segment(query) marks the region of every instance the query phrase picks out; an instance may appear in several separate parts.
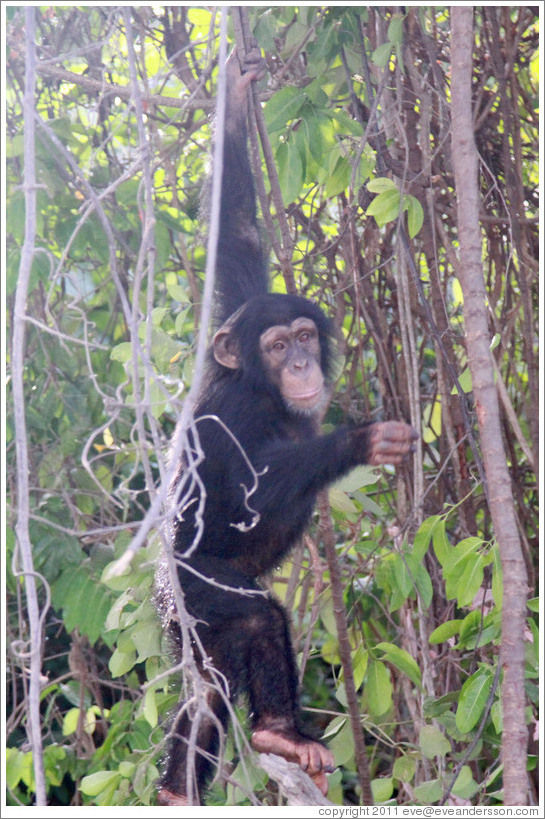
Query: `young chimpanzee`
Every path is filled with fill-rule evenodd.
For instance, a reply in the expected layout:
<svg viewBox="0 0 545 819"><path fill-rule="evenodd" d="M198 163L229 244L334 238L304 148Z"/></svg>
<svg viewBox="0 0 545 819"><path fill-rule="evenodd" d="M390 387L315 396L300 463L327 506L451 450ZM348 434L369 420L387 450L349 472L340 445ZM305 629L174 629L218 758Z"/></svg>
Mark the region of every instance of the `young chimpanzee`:
<svg viewBox="0 0 545 819"><path fill-rule="evenodd" d="M206 381L198 403L196 428L203 457L191 496L182 505L177 488L185 466L181 464L171 495L175 510L172 526L172 544L179 561L179 578L188 612L195 618L197 636L213 667L220 673L230 700L245 693L250 707L253 749L276 754L298 763L326 794L328 773L334 769L334 758L325 746L305 735L300 729L297 673L287 617L281 605L260 587L258 578L277 566L301 536L311 516L317 492L359 464L399 464L412 449L416 433L407 423L387 422L340 428L327 435L318 435L318 421L327 399L331 362L331 326L317 305L299 296L268 293L266 266L256 221L255 195L247 151L247 92L251 82L261 77L263 61L255 50L249 54L241 73L235 53L228 62L228 92L217 272L217 330L213 340ZM164 805L188 804L187 755L191 721L185 713L174 721L169 753L157 800ZM201 795L218 751L220 725L226 726L228 712L226 697L211 686L208 703L212 715L200 721L193 783ZM180 650L181 636L166 566L158 569L157 604L166 627ZM198 517L204 529L189 557L183 555L195 543Z"/></svg>

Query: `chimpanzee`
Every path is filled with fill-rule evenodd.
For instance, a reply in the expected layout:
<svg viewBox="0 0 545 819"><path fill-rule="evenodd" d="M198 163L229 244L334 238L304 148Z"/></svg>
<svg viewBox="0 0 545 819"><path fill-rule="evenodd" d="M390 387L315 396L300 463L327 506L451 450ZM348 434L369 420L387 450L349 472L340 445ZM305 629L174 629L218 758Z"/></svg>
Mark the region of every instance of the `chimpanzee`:
<svg viewBox="0 0 545 819"><path fill-rule="evenodd" d="M227 66L228 89L217 269L216 319L219 327L213 338L205 383L198 402L196 429L203 456L191 496L181 505L179 484L184 468L183 462L173 483L172 546L179 560L179 578L187 610L195 619L198 639L213 667L220 673L230 701L244 693L248 698L254 750L280 755L299 764L326 794L328 773L334 769L333 756L324 745L304 734L300 726L297 673L286 614L280 604L262 588L258 579L277 566L301 536L312 514L317 492L359 464L399 464L413 448L417 434L410 425L394 421L340 427L325 436L318 433L318 422L327 399L332 356L331 325L319 307L302 296L269 293L265 260L256 219L255 193L247 151L247 92L251 82L263 76L263 62L258 48L250 51L241 70L234 52ZM163 805L187 804L187 752L191 721L185 713L174 721L169 753L157 800ZM211 686L207 702L214 716L200 721L193 783L201 796L218 750L219 726L227 724L228 710L226 696ZM166 566L158 567L156 601L166 627L181 652L181 635ZM197 517L204 529L196 542Z"/></svg>

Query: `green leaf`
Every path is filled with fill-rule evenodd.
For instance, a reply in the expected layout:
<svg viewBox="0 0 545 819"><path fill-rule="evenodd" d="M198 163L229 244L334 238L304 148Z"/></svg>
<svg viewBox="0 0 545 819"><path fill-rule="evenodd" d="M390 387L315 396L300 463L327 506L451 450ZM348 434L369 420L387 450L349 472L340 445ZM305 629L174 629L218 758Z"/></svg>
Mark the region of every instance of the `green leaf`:
<svg viewBox="0 0 545 819"><path fill-rule="evenodd" d="M85 794L89 796L96 796L108 787L113 785L117 785L121 778L119 771L99 771L82 778L80 785L80 790Z"/></svg>
<svg viewBox="0 0 545 819"><path fill-rule="evenodd" d="M344 724L336 736L329 740L328 746L334 756L335 762L337 766L345 765L353 759L355 750L355 746L354 739L349 720L345 720Z"/></svg>
<svg viewBox="0 0 545 819"><path fill-rule="evenodd" d="M116 648L109 661L109 668L113 677L119 677L131 670L136 662L136 651L134 650L121 651L120 648Z"/></svg>
<svg viewBox="0 0 545 819"><path fill-rule="evenodd" d="M365 511L374 516L379 518L383 517L386 513L384 509L377 504L372 498L361 492L356 493L356 494L359 501L364 511Z"/></svg>
<svg viewBox="0 0 545 819"><path fill-rule="evenodd" d="M416 561L421 562L427 552L434 529L438 525L441 520L440 516L436 515L429 517L422 522L414 537L411 554L415 559Z"/></svg>
<svg viewBox="0 0 545 819"><path fill-rule="evenodd" d="M379 227L383 227L386 223L396 220L399 216L401 199L399 191L396 188L377 195L366 210L366 214L374 217Z"/></svg>
<svg viewBox="0 0 545 819"><path fill-rule="evenodd" d="M393 779L389 776L384 778L375 779L371 781L371 786L374 803L383 803L390 799L393 793Z"/></svg>
<svg viewBox="0 0 545 819"><path fill-rule="evenodd" d="M456 726L461 733L468 733L476 724L481 716L489 694L493 678L493 670L490 668L481 668L476 673L466 680L461 690L456 715Z"/></svg>
<svg viewBox="0 0 545 819"><path fill-rule="evenodd" d="M408 205L407 212L408 210L408 230L410 238L414 238L418 233L423 225L424 217L424 212L421 204L419 200L412 196L408 195L406 198Z"/></svg>
<svg viewBox="0 0 545 819"><path fill-rule="evenodd" d="M446 523L444 519L439 519L432 528L432 537L434 550L437 558L444 569L444 567L450 559L453 549L449 542L446 532Z"/></svg>
<svg viewBox="0 0 545 819"><path fill-rule="evenodd" d="M158 724L158 713L156 699L156 691L152 688L148 688L144 696L143 711L144 717L153 729Z"/></svg>
<svg viewBox="0 0 545 819"><path fill-rule="evenodd" d="M475 595L482 582L482 556L476 553L483 543L482 539L477 537L469 537L459 542L452 550L447 561L443 566L446 583L445 590L447 599L456 599L460 594L464 601L461 605L468 605ZM471 585L468 589L463 585L471 581ZM480 577L479 585L475 585ZM472 591L472 597L468 597Z"/></svg>
<svg viewBox="0 0 545 819"><path fill-rule="evenodd" d="M491 590L496 607L501 611L503 600L503 569L498 544L495 542L491 550L493 561ZM539 598L533 598L536 602L536 609L532 608L530 604L533 601L528 601L528 607L534 611L538 611L537 602Z"/></svg>
<svg viewBox="0 0 545 819"><path fill-rule="evenodd" d="M161 640L162 630L156 617L154 615L152 619L143 619L136 623L130 632L131 640L137 652L138 658L138 663L152 656L159 656L161 653Z"/></svg>
<svg viewBox="0 0 545 819"><path fill-rule="evenodd" d="M474 554L467 562L464 570L457 584L457 590L456 595L459 606L466 606L470 604L479 590L482 584L484 575L484 558L482 554Z"/></svg>
<svg viewBox="0 0 545 819"><path fill-rule="evenodd" d="M461 624L459 635L459 645L464 647L468 643L474 645L478 635L482 627L482 617L481 612L477 610L473 610L464 618Z"/></svg>
<svg viewBox="0 0 545 819"><path fill-rule="evenodd" d="M443 757L451 751L451 744L447 737L446 738L439 728L433 725L424 725L420 731L419 744L422 752L425 757L432 760L436 757Z"/></svg>
<svg viewBox="0 0 545 819"><path fill-rule="evenodd" d="M480 787L478 785L473 778L470 766L464 765L461 769L451 792L462 799L471 799Z"/></svg>
<svg viewBox="0 0 545 819"><path fill-rule="evenodd" d="M326 590L320 597L320 618L324 627L329 634L337 640L337 630L334 609L330 590Z"/></svg>
<svg viewBox="0 0 545 819"><path fill-rule="evenodd" d="M395 760L392 772L394 778L403 782L410 782L413 778L416 771L416 763L415 759L407 755L403 755Z"/></svg>
<svg viewBox="0 0 545 819"><path fill-rule="evenodd" d="M339 665L340 661L338 639L334 637L328 637L322 644L320 653L326 663L333 665Z"/></svg>
<svg viewBox="0 0 545 819"><path fill-rule="evenodd" d="M382 659L390 662L409 677L412 682L419 687L421 687L421 672L414 658L405 650L391 643L385 642L380 642L376 647L384 652Z"/></svg>
<svg viewBox="0 0 545 819"><path fill-rule="evenodd" d="M328 177L325 188L325 193L328 198L336 196L345 190L350 184L352 172L352 166L346 157L340 157L337 162L334 171Z"/></svg>
<svg viewBox="0 0 545 819"><path fill-rule="evenodd" d="M448 562L445 567L448 571L452 571L454 569L462 562L464 562L466 557L481 547L484 541L478 537L473 536L462 539L450 552Z"/></svg>
<svg viewBox="0 0 545 819"><path fill-rule="evenodd" d="M32 752L28 752L24 753L14 748L6 748L6 785L13 790L21 780L27 784L32 780Z"/></svg>
<svg viewBox="0 0 545 819"><path fill-rule="evenodd" d="M358 690L364 681L368 665L368 651L359 645L355 652L353 652L352 659L354 682L356 690Z"/></svg>
<svg viewBox="0 0 545 819"><path fill-rule="evenodd" d="M357 513L357 508L351 499L343 492L334 487L329 489L329 500L333 509L344 514L352 514Z"/></svg>
<svg viewBox="0 0 545 819"><path fill-rule="evenodd" d="M167 272L165 275L165 282L169 296L175 301L183 303L188 301L188 294L186 289L179 282L178 275L174 272Z"/></svg>
<svg viewBox="0 0 545 819"><path fill-rule="evenodd" d="M430 644L436 644L447 641L449 639L459 633L463 621L458 619L450 620L436 628L430 635L429 640Z"/></svg>
<svg viewBox="0 0 545 819"><path fill-rule="evenodd" d="M115 361L118 361L122 363L126 363L131 360L132 354L132 344L129 342L122 342L113 348L110 354L110 358Z"/></svg>
<svg viewBox="0 0 545 819"><path fill-rule="evenodd" d="M501 699L497 699L492 705L490 713L492 721L493 722L495 731L499 736L503 731L503 711L502 706Z"/></svg>
<svg viewBox="0 0 545 819"><path fill-rule="evenodd" d="M302 163L299 151L293 139L279 144L276 154L276 159L278 171L278 176L283 198L285 204L288 204L296 199L300 191L303 179L302 168Z"/></svg>
<svg viewBox="0 0 545 819"><path fill-rule="evenodd" d="M387 37L391 43L400 44L402 41L404 15L395 13L392 17L388 27Z"/></svg>
<svg viewBox="0 0 545 819"><path fill-rule="evenodd" d="M393 558L393 563L394 573L398 589L405 599L410 594L413 589L413 581L406 562L403 558L401 554L396 553Z"/></svg>
<svg viewBox="0 0 545 819"><path fill-rule="evenodd" d="M433 587L429 573L423 564L417 566L413 573L416 588L420 596L424 608L428 608L433 598Z"/></svg>
<svg viewBox="0 0 545 819"><path fill-rule="evenodd" d="M468 393L472 391L472 380L471 373L468 366L463 371L458 378L458 382L461 388L464 393ZM458 394L458 389L457 385L454 385L451 391L452 395Z"/></svg>
<svg viewBox="0 0 545 819"><path fill-rule="evenodd" d="M65 714L63 719L62 732L62 736L69 736L76 732L79 720L80 708L70 708Z"/></svg>
<svg viewBox="0 0 545 819"><path fill-rule="evenodd" d="M325 146L321 126L321 120L317 113L315 106L307 104L302 112L302 117L300 129L305 135L310 153L316 162L323 163Z"/></svg>
<svg viewBox="0 0 545 819"><path fill-rule="evenodd" d="M372 467L363 465L355 468L346 476L337 481L333 484L334 488L346 492L353 492L365 486L376 483L378 479L378 475L376 469Z"/></svg>
<svg viewBox="0 0 545 819"><path fill-rule="evenodd" d="M381 661L371 660L368 665L367 680L365 690L367 696L369 709L374 716L380 716L387 712L391 706L392 702L392 685L389 672L385 665Z"/></svg>
<svg viewBox="0 0 545 819"><path fill-rule="evenodd" d="M72 631L77 628L88 637L91 644L95 643L99 637L104 627L107 615L112 603L112 596L109 590L98 582L88 571L87 567L83 566L78 568L66 570L52 586L52 601L57 608L62 609L64 622L68 631Z"/></svg>
<svg viewBox="0 0 545 819"><path fill-rule="evenodd" d="M286 86L274 94L264 107L264 116L268 132L273 133L274 131L283 130L290 121L297 117L301 108L307 99L307 95L303 90L294 86Z"/></svg>
<svg viewBox="0 0 545 819"><path fill-rule="evenodd" d="M12 138L7 139L5 144L6 146L6 158L12 158L24 155L24 138L22 133L16 135Z"/></svg>
<svg viewBox="0 0 545 819"><path fill-rule="evenodd" d="M397 192L397 187L395 183L388 177L377 177L370 180L367 184L368 190L372 193L380 194L386 192L395 190Z"/></svg>
<svg viewBox="0 0 545 819"><path fill-rule="evenodd" d="M118 770L122 777L127 778L132 778L135 773L136 765L128 761L122 761L119 765Z"/></svg>
<svg viewBox="0 0 545 819"><path fill-rule="evenodd" d="M417 801L417 804L431 804L440 800L442 795L442 786L440 780L434 779L416 786L414 790Z"/></svg>
<svg viewBox="0 0 545 819"><path fill-rule="evenodd" d="M380 68L384 68L388 65L393 48L392 43L388 42L381 45L373 51L371 58L372 62Z"/></svg>

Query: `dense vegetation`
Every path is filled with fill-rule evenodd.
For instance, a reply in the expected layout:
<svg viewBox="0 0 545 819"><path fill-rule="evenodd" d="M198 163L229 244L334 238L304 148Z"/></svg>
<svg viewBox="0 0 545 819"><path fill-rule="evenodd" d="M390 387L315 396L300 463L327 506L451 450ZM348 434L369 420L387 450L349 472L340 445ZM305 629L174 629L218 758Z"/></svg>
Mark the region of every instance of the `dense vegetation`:
<svg viewBox="0 0 545 819"><path fill-rule="evenodd" d="M395 804L501 804L504 800L502 747L504 710L521 704L502 701L501 653L514 641L523 647L528 780L523 804L537 804L538 577L538 9L487 5L474 10L472 107L479 166L481 240L489 339L497 389L504 456L527 578L526 628L511 635L502 614L502 590L510 580L488 503L494 479L483 467L474 371L469 370L451 143L451 21L447 7L264 7L247 9L250 27L267 57L269 73L258 89L264 110L260 138L278 173L264 163L259 187L262 218L271 236L271 272L275 290L296 289L323 304L339 331L338 383L325 425L349 418L404 418L421 430L421 445L412 462L399 470L359 468L322 498L311 532L270 583L292 614L305 705L322 728L339 767L330 778L329 798L336 804L360 804L368 769L374 801ZM131 541L157 492L172 431L193 380L206 257L200 201L207 170L217 77L219 11L203 7L94 7L35 7L36 85L29 90L36 117L25 120L24 87L30 71L25 8L7 8L7 243L6 298L10 335L7 441L7 801L14 806L42 800L33 762L45 772L43 789L50 805L151 805L162 746L162 723L179 694L180 677L171 674L150 596L160 539L153 532L122 575L108 571ZM245 748L242 724L228 739L221 779L212 786L209 804L281 804L277 786ZM35 668L39 668L39 729L30 726ZM28 288L22 286L28 242L33 243ZM232 17L229 42L241 37ZM36 139L24 144L31 119ZM27 180L35 157L35 189ZM35 224L28 202L36 197Z"/></svg>

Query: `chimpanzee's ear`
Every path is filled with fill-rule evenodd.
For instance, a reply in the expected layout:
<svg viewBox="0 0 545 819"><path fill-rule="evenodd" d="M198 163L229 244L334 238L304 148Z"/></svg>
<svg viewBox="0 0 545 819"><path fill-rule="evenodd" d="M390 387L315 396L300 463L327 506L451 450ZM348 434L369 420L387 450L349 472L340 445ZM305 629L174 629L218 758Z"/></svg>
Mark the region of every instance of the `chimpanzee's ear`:
<svg viewBox="0 0 545 819"><path fill-rule="evenodd" d="M241 362L239 344L232 336L232 329L227 321L215 334L213 340L213 350L216 361L222 365L231 369L239 369Z"/></svg>

